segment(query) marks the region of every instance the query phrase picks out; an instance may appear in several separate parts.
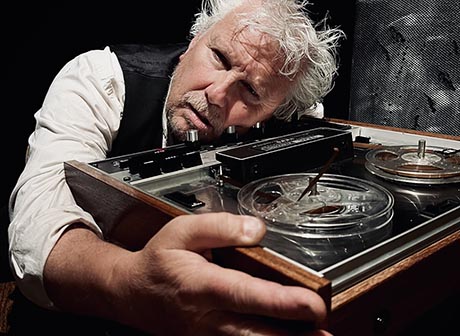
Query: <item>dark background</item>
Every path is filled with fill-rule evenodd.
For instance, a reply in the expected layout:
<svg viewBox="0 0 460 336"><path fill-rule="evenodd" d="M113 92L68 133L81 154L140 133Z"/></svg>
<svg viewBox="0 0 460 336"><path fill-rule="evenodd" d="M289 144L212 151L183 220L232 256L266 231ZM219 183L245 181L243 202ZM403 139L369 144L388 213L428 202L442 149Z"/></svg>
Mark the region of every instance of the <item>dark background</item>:
<svg viewBox="0 0 460 336"><path fill-rule="evenodd" d="M116 43L148 43L182 41L188 39L188 31L193 15L200 6L200 0L162 2L161 8L154 10L137 6L133 8L125 6L101 10L76 3L65 8L57 6L33 6L21 4L11 5L8 11L4 11L4 20L2 20L3 44L1 55L2 59L2 102L2 130L1 135L3 155L2 163L3 175L1 190L1 204L5 204L23 167L27 140L35 125L34 114L40 107L49 86L54 77L67 62L80 53L93 49ZM334 90L329 94L325 102L327 116L347 118L349 70L350 65L353 21L353 5L345 10L339 8L333 0L322 0L308 8L314 18L319 19L327 15L329 24L334 26L339 25L344 29L348 37L342 43L340 58L341 66Z"/></svg>
<svg viewBox="0 0 460 336"><path fill-rule="evenodd" d="M71 59L82 52L116 43L148 43L182 41L187 40L189 27L194 14L199 7L200 0L162 2L157 10L138 6L130 7L126 5L102 10L77 2L70 4L66 3L65 7L29 5L19 2L5 6L0 24L2 35L1 61L2 99L1 121L2 179L0 205L5 205L23 166L28 137L34 128L35 122L33 115L40 107L48 88L57 72ZM339 2L331 0L316 0L317 4L309 7L312 16L317 19L329 16L329 25L340 26L347 35L340 48L340 62L339 75L334 89L324 101L326 116L348 119L351 62L352 54L355 1L347 1L339 6ZM447 309L440 309L430 316L419 321L408 335L426 335L438 326L439 315L445 327L450 325L445 320L454 322L458 314L458 305L454 298L446 305ZM5 247L7 238L2 235L0 246ZM127 2L132 6L136 4Z"/></svg>

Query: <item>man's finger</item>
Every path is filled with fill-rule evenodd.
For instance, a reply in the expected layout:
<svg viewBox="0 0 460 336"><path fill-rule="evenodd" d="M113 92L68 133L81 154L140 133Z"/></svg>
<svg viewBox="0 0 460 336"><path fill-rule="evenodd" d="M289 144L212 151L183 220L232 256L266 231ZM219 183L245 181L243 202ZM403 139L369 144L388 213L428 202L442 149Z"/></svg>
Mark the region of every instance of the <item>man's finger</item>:
<svg viewBox="0 0 460 336"><path fill-rule="evenodd" d="M244 314L270 316L276 318L309 321L324 321L326 317L326 305L320 296L312 290L296 286L284 286L278 283L258 278L237 270L223 268L215 264L207 263L200 265L200 272L189 273L189 283L193 283L192 292L200 296L201 302L206 304L211 310L216 309ZM195 300L193 293L189 298Z"/></svg>
<svg viewBox="0 0 460 336"><path fill-rule="evenodd" d="M287 336L292 335L301 336L330 336L332 335L324 330L318 329L311 323L303 321L284 320L276 318L270 318L259 316L226 312L227 311L213 311L204 316L200 321L200 325L197 331L199 335L205 336L224 335L247 335L270 336Z"/></svg>
<svg viewBox="0 0 460 336"><path fill-rule="evenodd" d="M261 220L251 216L234 215L230 213L223 212L195 215L189 215L176 217L158 232L155 238L157 247L177 249L184 249L199 252L208 249L229 246L248 246L258 244L265 234L266 230L264 223Z"/></svg>

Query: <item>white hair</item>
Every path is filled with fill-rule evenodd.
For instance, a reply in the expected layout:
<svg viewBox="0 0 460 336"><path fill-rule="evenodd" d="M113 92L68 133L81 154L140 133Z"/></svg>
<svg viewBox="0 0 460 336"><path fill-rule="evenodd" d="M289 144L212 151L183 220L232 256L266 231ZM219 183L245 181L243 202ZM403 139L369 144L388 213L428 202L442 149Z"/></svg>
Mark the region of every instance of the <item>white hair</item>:
<svg viewBox="0 0 460 336"><path fill-rule="evenodd" d="M281 119L289 119L294 112L301 114L317 103L322 101L323 97L332 89L334 79L337 73L337 49L339 40L345 35L339 28L329 28L326 24L326 18L315 24L310 17L306 7L310 3L306 0L203 0L201 11L195 15L195 20L190 31L192 37L204 32L217 22L223 19L228 13L245 4L254 4L258 9L240 15L238 23L242 28L250 28L267 34L277 42L284 61L279 73L295 81L285 101L274 112L275 117Z"/></svg>

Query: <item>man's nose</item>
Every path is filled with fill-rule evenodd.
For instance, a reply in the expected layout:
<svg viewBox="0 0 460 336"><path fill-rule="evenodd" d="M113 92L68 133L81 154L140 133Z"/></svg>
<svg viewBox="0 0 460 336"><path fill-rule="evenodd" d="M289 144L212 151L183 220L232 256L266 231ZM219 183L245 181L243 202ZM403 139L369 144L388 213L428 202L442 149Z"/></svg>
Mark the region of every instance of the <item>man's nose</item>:
<svg viewBox="0 0 460 336"><path fill-rule="evenodd" d="M215 81L210 85L206 88L205 93L208 100L210 104L216 105L223 108L228 104L228 101L234 93L235 80L229 77L232 76L223 76Z"/></svg>

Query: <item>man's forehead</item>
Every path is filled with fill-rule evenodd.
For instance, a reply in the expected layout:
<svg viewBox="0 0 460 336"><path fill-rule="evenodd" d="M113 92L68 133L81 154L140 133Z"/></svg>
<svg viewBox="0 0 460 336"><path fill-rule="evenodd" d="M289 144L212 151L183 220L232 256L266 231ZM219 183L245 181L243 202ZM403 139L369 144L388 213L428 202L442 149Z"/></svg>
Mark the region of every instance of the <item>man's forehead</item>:
<svg viewBox="0 0 460 336"><path fill-rule="evenodd" d="M278 47L278 43L271 37L267 34L250 28L245 28L238 33L234 35L234 40L236 40L243 45L246 49L254 58L261 59L266 59L271 61L269 62L275 64L277 60L281 59L281 55Z"/></svg>
<svg viewBox="0 0 460 336"><path fill-rule="evenodd" d="M269 35L251 27L243 27L239 25L234 21L230 21L223 20L221 24L217 24L215 28L211 33L210 39L215 46L222 50L227 51L232 54L238 53L245 54L259 63L263 63L271 68L269 72L274 74L278 74L284 60L284 57L276 40Z"/></svg>

